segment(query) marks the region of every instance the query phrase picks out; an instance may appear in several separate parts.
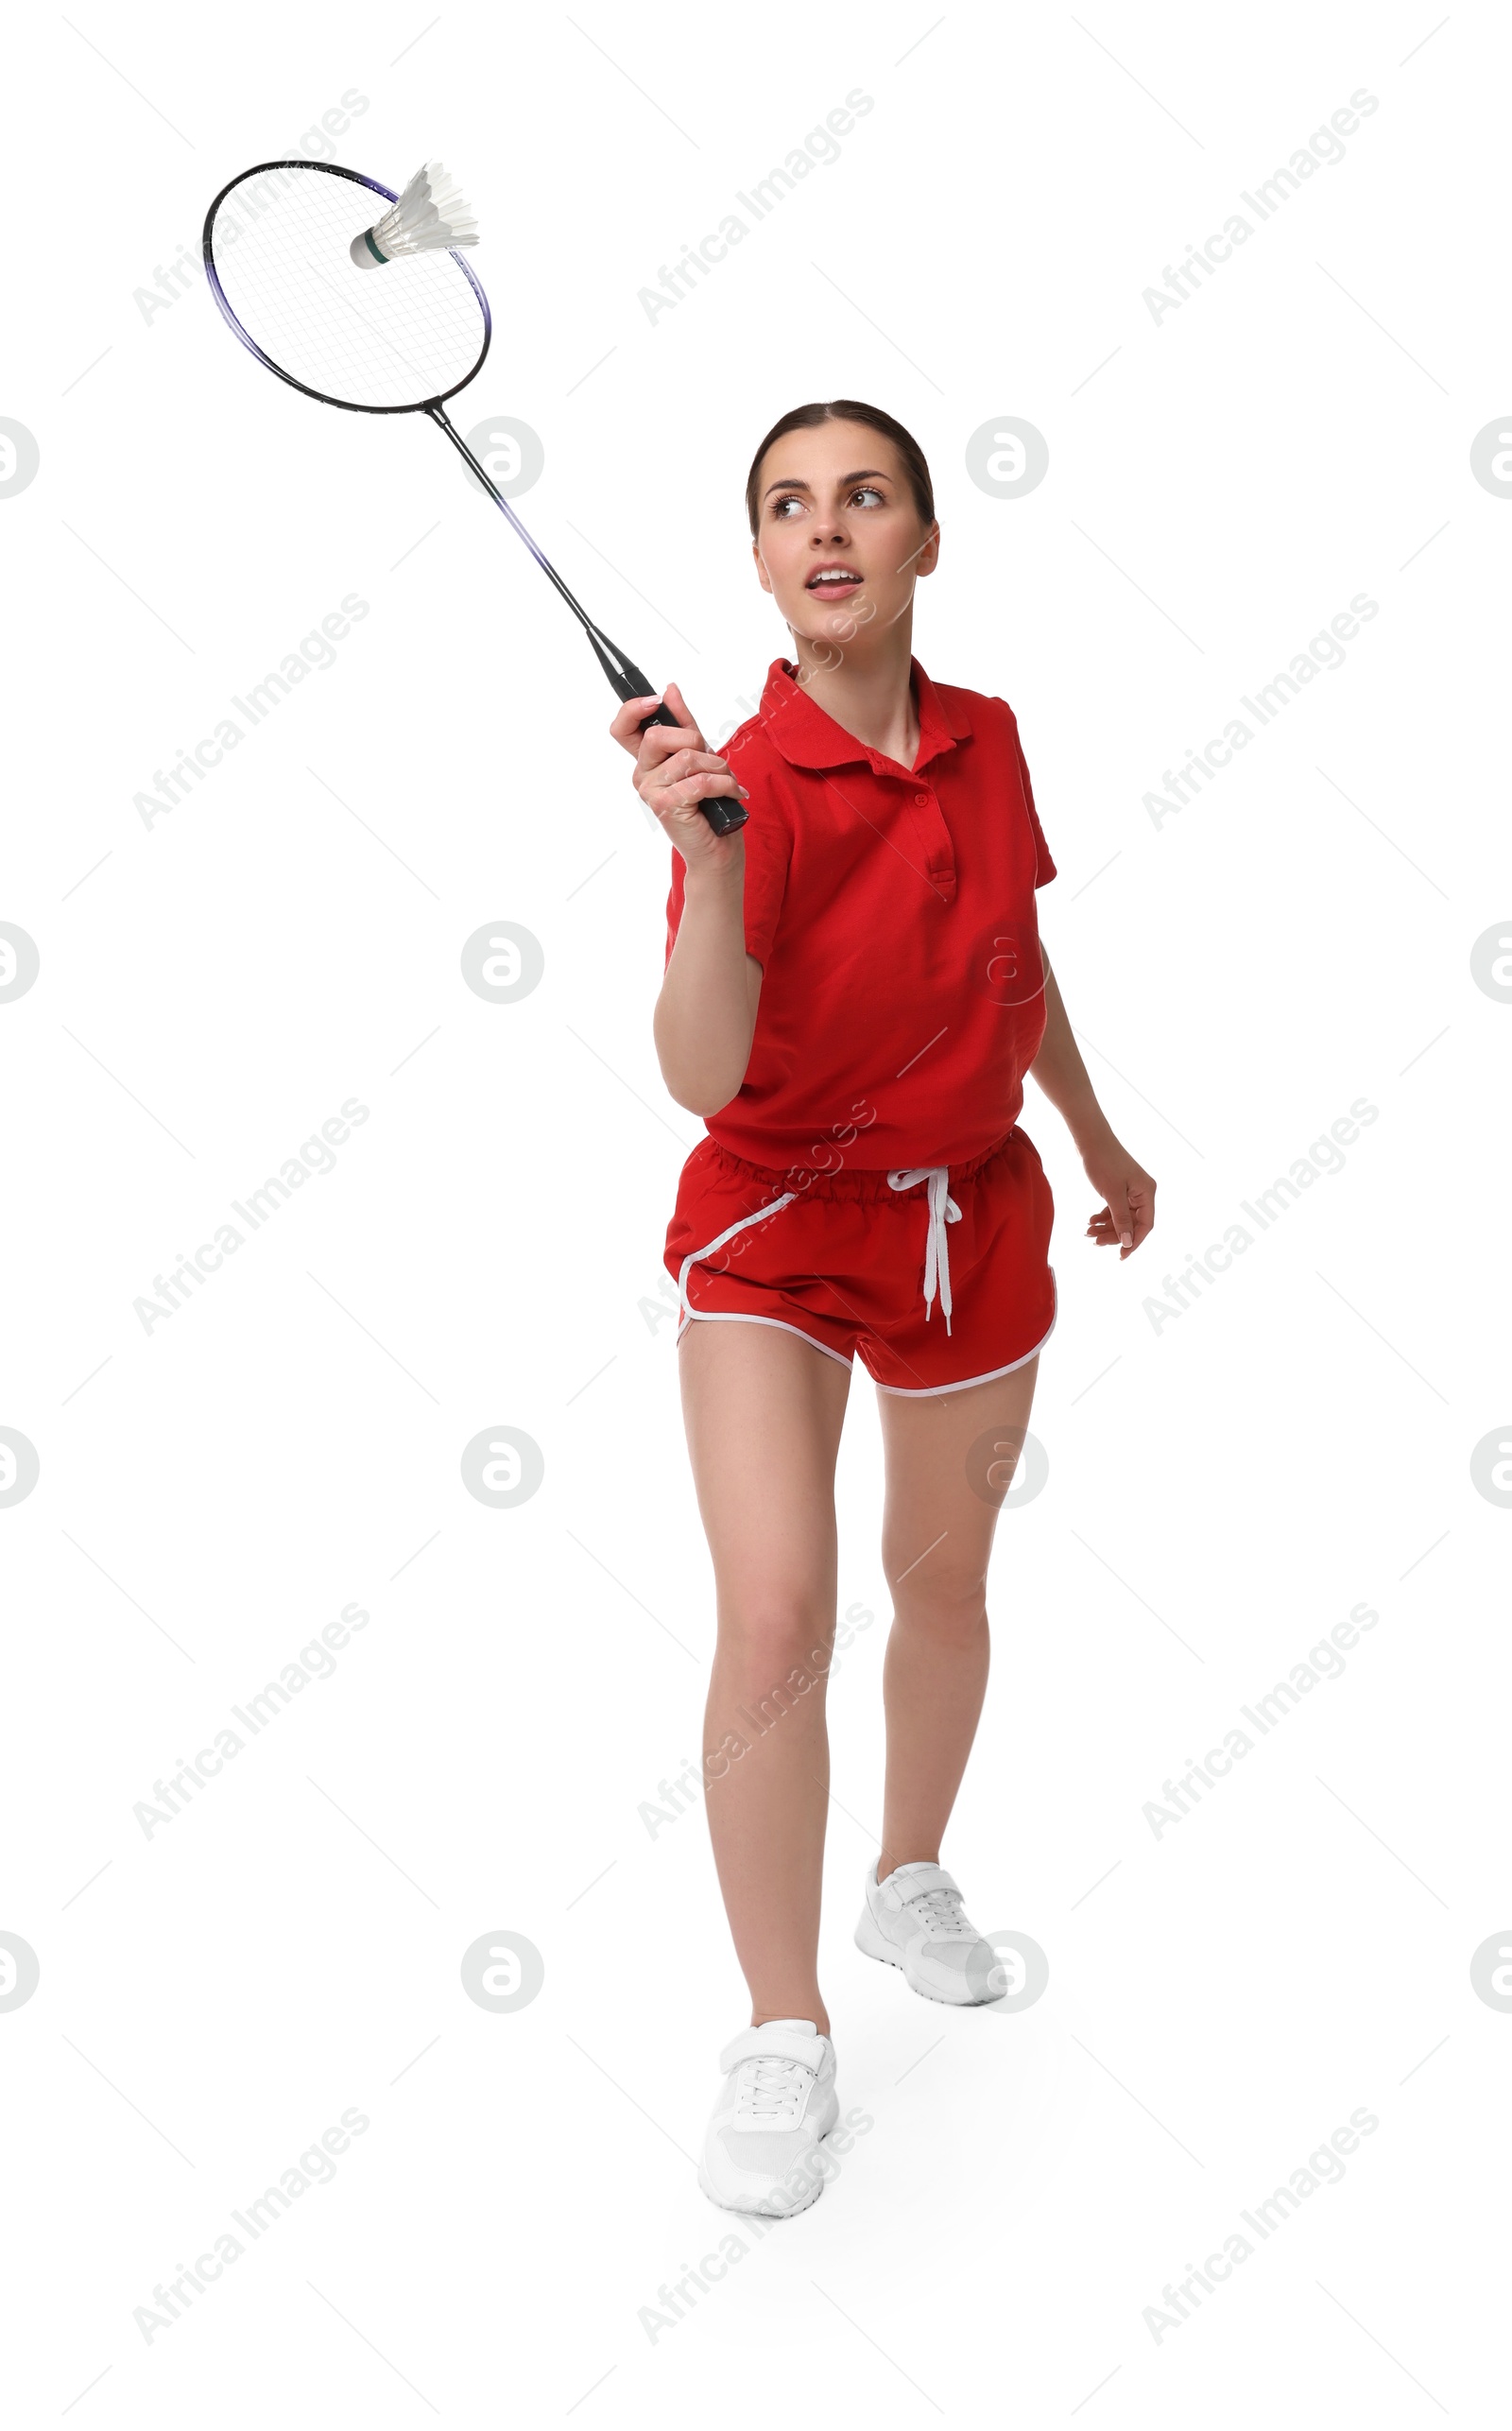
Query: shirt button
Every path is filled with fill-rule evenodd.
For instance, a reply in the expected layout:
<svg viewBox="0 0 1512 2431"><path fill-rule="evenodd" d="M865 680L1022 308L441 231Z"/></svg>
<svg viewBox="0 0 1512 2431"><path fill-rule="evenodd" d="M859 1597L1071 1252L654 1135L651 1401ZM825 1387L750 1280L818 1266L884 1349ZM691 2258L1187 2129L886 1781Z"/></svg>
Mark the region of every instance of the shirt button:
<svg viewBox="0 0 1512 2431"><path fill-rule="evenodd" d="M930 799L929 793L918 792L914 799L917 806L923 807L928 805Z"/></svg>

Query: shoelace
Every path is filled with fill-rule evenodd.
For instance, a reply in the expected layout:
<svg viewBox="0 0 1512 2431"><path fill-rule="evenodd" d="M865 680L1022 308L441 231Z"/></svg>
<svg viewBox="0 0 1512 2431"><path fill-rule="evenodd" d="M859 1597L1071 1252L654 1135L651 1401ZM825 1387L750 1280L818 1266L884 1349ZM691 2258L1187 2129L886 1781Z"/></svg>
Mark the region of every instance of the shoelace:
<svg viewBox="0 0 1512 2431"><path fill-rule="evenodd" d="M737 2090L736 2115L772 2122L797 2117L812 2072L792 2061L777 2057L759 2057L745 2063Z"/></svg>
<svg viewBox="0 0 1512 2431"><path fill-rule="evenodd" d="M907 1904L906 1913L911 1917L923 1917L932 1938L978 1938L975 1929L965 1917L961 1892L936 1888Z"/></svg>

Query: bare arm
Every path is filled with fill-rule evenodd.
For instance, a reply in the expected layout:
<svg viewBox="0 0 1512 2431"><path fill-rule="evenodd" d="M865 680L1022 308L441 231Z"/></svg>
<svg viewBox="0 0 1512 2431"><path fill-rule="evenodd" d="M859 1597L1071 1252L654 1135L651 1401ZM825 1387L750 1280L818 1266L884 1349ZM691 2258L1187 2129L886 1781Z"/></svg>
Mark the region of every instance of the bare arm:
<svg viewBox="0 0 1512 2431"><path fill-rule="evenodd" d="M1121 1260L1133 1252L1153 1227L1156 1182L1119 1142L1099 1103L1074 1039L1057 980L1041 943L1045 980L1046 1021L1042 1041L1030 1070L1035 1081L1064 1119L1092 1186L1105 1195L1105 1204L1089 1221L1088 1233L1099 1246L1119 1246Z"/></svg>
<svg viewBox="0 0 1512 2431"><path fill-rule="evenodd" d="M737 853L729 870L699 871L691 863L685 871L683 910L654 1015L653 1033L662 1075L670 1095L690 1112L708 1116L729 1103L742 1085L749 1060L763 977L762 964L746 952L743 905L744 850L736 836Z"/></svg>
<svg viewBox="0 0 1512 2431"><path fill-rule="evenodd" d="M670 1095L690 1112L708 1116L729 1103L740 1089L748 1064L763 975L762 964L746 953L744 919L745 844L741 832L717 837L696 806L701 800L719 794L746 795L723 759L710 752L676 685L667 686L666 702L679 723L636 732L655 698L627 702L612 721L610 733L638 758L634 783L684 861L684 907L654 1013L653 1033L662 1076Z"/></svg>
<svg viewBox="0 0 1512 2431"><path fill-rule="evenodd" d="M1111 1132L1077 1046L1055 975L1041 940L1040 951L1044 968L1046 1017L1044 1034L1030 1071L1035 1081L1061 1115L1078 1149Z"/></svg>

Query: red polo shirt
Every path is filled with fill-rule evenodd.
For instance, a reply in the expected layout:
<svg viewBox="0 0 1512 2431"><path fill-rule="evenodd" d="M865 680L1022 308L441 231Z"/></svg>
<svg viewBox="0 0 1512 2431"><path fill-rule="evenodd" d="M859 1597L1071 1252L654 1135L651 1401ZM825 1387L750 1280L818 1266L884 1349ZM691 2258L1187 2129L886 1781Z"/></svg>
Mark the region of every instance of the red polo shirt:
<svg viewBox="0 0 1512 2431"><path fill-rule="evenodd" d="M748 790L744 901L747 950L763 964L764 977L749 1064L738 1095L706 1123L709 1133L733 1153L768 1169L951 1165L980 1156L1015 1126L1022 1105L1022 1077L1040 1047L1045 1014L1034 891L1057 874L1039 822L1013 710L1003 699L934 683L916 660L911 664L921 738L912 771L858 741L826 714L782 659L772 664L759 714L736 731L721 753ZM682 911L685 864L674 851L665 956L669 959Z"/></svg>

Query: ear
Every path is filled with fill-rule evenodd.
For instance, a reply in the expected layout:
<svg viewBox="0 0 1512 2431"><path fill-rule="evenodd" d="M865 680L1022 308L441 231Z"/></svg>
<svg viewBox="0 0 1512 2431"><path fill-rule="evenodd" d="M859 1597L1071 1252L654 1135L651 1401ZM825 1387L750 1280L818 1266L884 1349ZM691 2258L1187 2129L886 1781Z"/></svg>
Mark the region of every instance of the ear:
<svg viewBox="0 0 1512 2431"><path fill-rule="evenodd" d="M754 539L751 544L753 560L761 586L768 595L772 594L773 587L765 565L758 543Z"/></svg>
<svg viewBox="0 0 1512 2431"><path fill-rule="evenodd" d="M941 543L940 528L937 521L934 526L929 539L919 552L915 560L916 572L920 577L928 576L935 570L938 562Z"/></svg>

